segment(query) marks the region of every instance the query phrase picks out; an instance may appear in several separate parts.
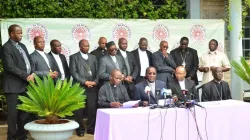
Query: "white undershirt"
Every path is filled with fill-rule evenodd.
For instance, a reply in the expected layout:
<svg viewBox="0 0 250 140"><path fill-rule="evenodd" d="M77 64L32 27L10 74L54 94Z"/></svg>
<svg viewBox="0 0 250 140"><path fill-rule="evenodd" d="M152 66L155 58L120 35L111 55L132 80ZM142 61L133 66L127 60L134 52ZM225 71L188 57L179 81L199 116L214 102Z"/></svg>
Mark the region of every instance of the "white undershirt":
<svg viewBox="0 0 250 140"><path fill-rule="evenodd" d="M141 51L138 47L138 50L140 62L141 67L140 76L145 76L146 70L149 66L149 63L147 53L146 51Z"/></svg>
<svg viewBox="0 0 250 140"><path fill-rule="evenodd" d="M178 81L180 86L182 90L186 89L185 86L185 80L181 80L183 81Z"/></svg>
<svg viewBox="0 0 250 140"><path fill-rule="evenodd" d="M62 62L60 58L59 54L54 54L51 50L52 55L55 59L60 71L61 75L61 80L64 80L65 79L65 75Z"/></svg>
<svg viewBox="0 0 250 140"><path fill-rule="evenodd" d="M37 50L36 50L43 58L44 59L46 63L49 68L50 69L51 69L48 58L47 57L45 54L45 52Z"/></svg>
<svg viewBox="0 0 250 140"><path fill-rule="evenodd" d="M122 58L127 58L127 54L126 51L124 51L120 49L121 55L124 57Z"/></svg>
<svg viewBox="0 0 250 140"><path fill-rule="evenodd" d="M110 55L112 59L114 62L115 64L117 61L117 60L115 56L112 56Z"/></svg>
<svg viewBox="0 0 250 140"><path fill-rule="evenodd" d="M148 84L154 97L155 97L155 81L151 83L152 82L147 81Z"/></svg>
<svg viewBox="0 0 250 140"><path fill-rule="evenodd" d="M88 55L83 53L80 51L81 56L86 60L88 60Z"/></svg>

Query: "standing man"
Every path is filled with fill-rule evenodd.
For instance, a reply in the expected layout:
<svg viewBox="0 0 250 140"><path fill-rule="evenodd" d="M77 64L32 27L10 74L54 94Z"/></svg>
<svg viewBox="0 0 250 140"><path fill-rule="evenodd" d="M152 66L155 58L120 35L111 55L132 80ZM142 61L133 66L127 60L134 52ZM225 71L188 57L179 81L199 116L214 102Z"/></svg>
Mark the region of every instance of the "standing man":
<svg viewBox="0 0 250 140"><path fill-rule="evenodd" d="M85 93L87 97L86 105L88 121L87 122L87 133L92 134L94 134L95 126L97 103L98 90L97 90L96 86L98 83L99 78L98 77L98 63L96 57L93 55L88 53L89 49L89 42L84 39L79 42L79 45L80 51L70 56L70 71L73 78L74 82L79 82L84 89L85 89ZM78 136L84 136L84 133L85 129L83 125L84 110L83 108L76 111L75 112L75 119L78 123L80 127L76 129L76 132Z"/></svg>
<svg viewBox="0 0 250 140"><path fill-rule="evenodd" d="M153 65L156 69L157 71L157 75L156 79L159 80L163 81L167 83L168 83L173 80L173 74L176 67L176 65L171 55L167 53L168 46L168 42L166 41L161 41L160 44L160 50L159 50L154 53L153 54Z"/></svg>
<svg viewBox="0 0 250 140"><path fill-rule="evenodd" d="M103 56L99 62L99 69L98 73L100 80L101 80L105 83L109 81L112 70L117 69L121 71L123 76L123 80L125 78L127 74L126 70L126 66L124 61L122 57L118 55L117 54L117 49L115 43L112 41L111 41L106 44L106 46L108 51L108 55Z"/></svg>
<svg viewBox="0 0 250 140"><path fill-rule="evenodd" d="M29 114L20 110L17 110L17 105L20 104L20 100L18 100L18 96L27 96L26 91L26 87L29 81L34 79L32 72L31 63L31 59L27 50L26 46L20 42L22 38L22 29L19 25L13 24L8 29L9 36L9 40L5 43L1 49L2 62L4 71L3 90L6 96L7 108L7 123L8 125L7 140L27 140L27 132L24 128L24 125L28 122Z"/></svg>
<svg viewBox="0 0 250 140"><path fill-rule="evenodd" d="M186 75L186 71L185 67L181 66L179 66L176 68L175 75L176 79L175 79L167 84L169 89L171 89L173 94L176 94L180 102L181 101L185 101L189 99L197 100L197 101L199 100L199 96L196 89L194 81L186 78L185 79ZM187 96L187 98L185 93L183 94L184 89L186 91L188 91Z"/></svg>
<svg viewBox="0 0 250 140"><path fill-rule="evenodd" d="M37 36L34 38L34 42L35 50L30 56L31 56L32 64L32 68L37 76L41 78L48 75L46 74L49 74L52 78L56 80L59 75L58 74L58 70L57 66L52 59L52 57L44 52L45 45L45 41L44 41L43 37L39 36Z"/></svg>
<svg viewBox="0 0 250 140"><path fill-rule="evenodd" d="M203 77L202 84L204 84L212 80L213 79L212 72L215 68L220 67L222 68L222 72L226 72L230 70L230 65L227 55L219 51L217 51L218 45L218 44L217 40L213 39L209 42L209 51L203 54L200 59L199 67L199 71L202 72L203 72Z"/></svg>
<svg viewBox="0 0 250 140"><path fill-rule="evenodd" d="M230 89L228 83L222 80L223 74L223 68L219 67L212 69L212 72L214 79L207 83L203 85L202 92L202 101L214 101L223 100L232 99Z"/></svg>
<svg viewBox="0 0 250 140"><path fill-rule="evenodd" d="M147 50L148 44L148 43L147 39L143 37L143 38L140 39L138 45L139 43L139 48L133 51L132 52L133 56L134 54L135 62L137 63L138 67L138 74L136 80L136 84L142 82L140 81L144 81L146 71L147 67L152 66L152 54L151 52Z"/></svg>
<svg viewBox="0 0 250 140"><path fill-rule="evenodd" d="M190 40L186 37L182 37L180 41L180 45L179 48L177 48L171 51L170 53L172 56L177 66L184 66L186 69L187 75L186 73L186 78L190 79L194 81L196 85L198 85L198 81L197 72L199 62L198 57L197 51L195 49L188 47L189 41Z"/></svg>
<svg viewBox="0 0 250 140"><path fill-rule="evenodd" d="M97 49L92 51L91 54L95 55L97 59L98 63L100 59L107 54L106 46L107 40L105 37L100 37L98 42L99 46Z"/></svg>
<svg viewBox="0 0 250 140"><path fill-rule="evenodd" d="M52 40L50 43L51 49L52 50L48 53L51 57L54 62L55 64L56 62L58 69L59 67L59 72L61 76L61 80L70 79L70 73L68 65L66 58L63 54L61 54L62 49L61 44L58 40Z"/></svg>
<svg viewBox="0 0 250 140"><path fill-rule="evenodd" d="M136 64L135 59L132 53L127 51L126 52L127 46L127 40L125 38L121 38L118 40L119 50L117 51L117 55L119 55L123 57L126 67L127 72L127 76L124 79L124 85L126 88L130 98L131 100L133 97L134 96L132 90L133 92L134 86L134 82L137 76L138 72L138 66Z"/></svg>

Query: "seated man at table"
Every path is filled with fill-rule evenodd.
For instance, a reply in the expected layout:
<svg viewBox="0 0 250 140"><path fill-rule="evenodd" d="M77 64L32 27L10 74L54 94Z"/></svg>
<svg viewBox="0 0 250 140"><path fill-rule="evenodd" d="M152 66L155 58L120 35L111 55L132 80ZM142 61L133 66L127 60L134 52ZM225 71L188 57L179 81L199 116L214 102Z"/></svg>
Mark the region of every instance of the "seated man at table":
<svg viewBox="0 0 250 140"><path fill-rule="evenodd" d="M177 95L179 101L185 101L189 99L198 100L199 98L197 91L195 87L195 82L192 80L188 78L184 78L186 77L186 70L184 66L178 66L175 70L175 76L176 78L172 81L167 84L167 87L172 90L172 94L173 94Z"/></svg>
<svg viewBox="0 0 250 140"><path fill-rule="evenodd" d="M220 67L216 67L212 72L212 74L214 78L213 80L203 85L202 94L202 101L212 101L223 100L232 99L231 94L228 83L222 80L223 74L222 68Z"/></svg>
<svg viewBox="0 0 250 140"><path fill-rule="evenodd" d="M157 95L156 94L156 90L163 90L161 89L166 88L166 83L162 81L158 80L156 80L156 77L157 73L155 68L153 67L148 67L146 70L146 79L143 81L135 85L134 92L135 98L133 99L137 100L141 100L140 105L146 106L147 105L150 97L150 104L157 104L157 102L156 95L158 98L159 99L163 99L163 95ZM150 89L148 92L144 89L147 87L151 88Z"/></svg>
<svg viewBox="0 0 250 140"><path fill-rule="evenodd" d="M98 104L100 108L117 108L121 107L123 103L129 101L130 99L127 92L126 87L121 84L122 78L123 78L122 75L121 71L117 69L116 69L112 71L111 74L109 82L105 83L100 89L98 95Z"/></svg>

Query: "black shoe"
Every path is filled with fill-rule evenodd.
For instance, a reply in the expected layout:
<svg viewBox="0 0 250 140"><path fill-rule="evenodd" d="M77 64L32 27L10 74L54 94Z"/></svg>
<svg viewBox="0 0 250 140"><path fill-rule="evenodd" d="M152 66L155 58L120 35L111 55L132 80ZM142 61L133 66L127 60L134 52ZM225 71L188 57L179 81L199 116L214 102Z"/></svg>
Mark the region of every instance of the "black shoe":
<svg viewBox="0 0 250 140"><path fill-rule="evenodd" d="M82 137L84 136L84 132L76 132L77 136Z"/></svg>
<svg viewBox="0 0 250 140"><path fill-rule="evenodd" d="M87 133L93 135L94 135L94 130L88 130Z"/></svg>

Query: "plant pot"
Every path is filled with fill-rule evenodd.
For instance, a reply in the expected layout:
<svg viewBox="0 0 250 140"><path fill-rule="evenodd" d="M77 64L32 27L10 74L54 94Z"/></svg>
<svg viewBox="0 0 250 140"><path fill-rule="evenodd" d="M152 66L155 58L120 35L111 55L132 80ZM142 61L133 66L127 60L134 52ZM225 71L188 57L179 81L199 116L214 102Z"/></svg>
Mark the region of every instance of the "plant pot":
<svg viewBox="0 0 250 140"><path fill-rule="evenodd" d="M29 131L33 139L34 138L36 140L68 140L72 135L74 130L79 127L79 124L74 121L68 120L70 122L59 124L39 124L35 123L35 121L27 123L24 127L25 129Z"/></svg>

